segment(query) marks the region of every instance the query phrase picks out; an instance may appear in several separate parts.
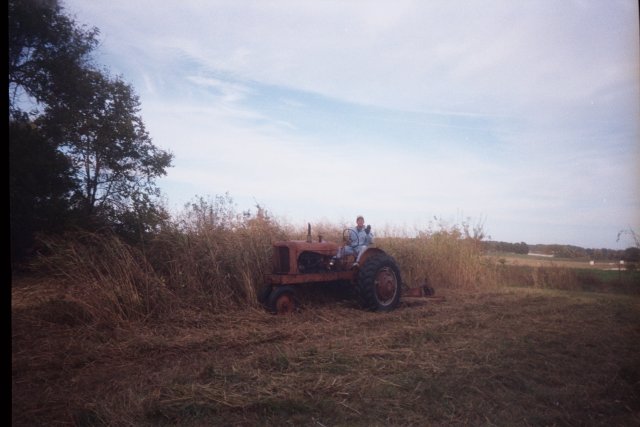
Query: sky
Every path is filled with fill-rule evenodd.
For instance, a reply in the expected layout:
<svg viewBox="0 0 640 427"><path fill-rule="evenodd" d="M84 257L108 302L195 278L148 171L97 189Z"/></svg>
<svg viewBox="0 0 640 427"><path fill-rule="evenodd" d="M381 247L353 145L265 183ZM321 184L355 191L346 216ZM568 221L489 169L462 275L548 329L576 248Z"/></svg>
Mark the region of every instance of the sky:
<svg viewBox="0 0 640 427"><path fill-rule="evenodd" d="M79 24L100 29L100 43L94 55L96 62L132 85L141 102L141 116L155 145L174 154L174 164L158 182L171 211L178 212L194 198L230 194L239 210L253 209L258 204L282 221L303 226L308 223L353 224L360 213L375 230L422 230L435 223L480 225L491 240L535 244L568 244L591 248L626 248L634 242L616 237L621 230L640 232L640 57L637 0L489 0L377 1L109 0L62 0L63 10Z"/></svg>

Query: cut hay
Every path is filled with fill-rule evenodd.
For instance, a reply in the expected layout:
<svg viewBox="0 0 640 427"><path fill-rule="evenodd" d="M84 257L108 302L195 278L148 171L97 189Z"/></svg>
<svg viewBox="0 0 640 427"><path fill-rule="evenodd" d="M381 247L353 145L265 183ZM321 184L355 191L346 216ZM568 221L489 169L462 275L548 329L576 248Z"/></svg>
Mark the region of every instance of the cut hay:
<svg viewBox="0 0 640 427"><path fill-rule="evenodd" d="M191 308L176 309L164 322L130 323L126 329L109 329L47 322L23 310L13 312L12 361L13 425L71 424L142 425L357 425L497 424L502 425L633 425L639 422L640 400L640 299L630 296L590 294L531 289L484 292L445 291L445 301L404 304L393 313L369 313L337 300L335 305L309 303L295 316L274 316L257 309L213 313Z"/></svg>

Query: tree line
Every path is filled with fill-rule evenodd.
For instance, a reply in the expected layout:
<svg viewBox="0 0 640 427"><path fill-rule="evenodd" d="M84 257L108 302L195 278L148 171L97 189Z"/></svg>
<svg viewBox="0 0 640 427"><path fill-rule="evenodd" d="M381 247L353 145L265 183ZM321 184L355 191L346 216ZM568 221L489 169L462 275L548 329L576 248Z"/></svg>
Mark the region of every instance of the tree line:
<svg viewBox="0 0 640 427"><path fill-rule="evenodd" d="M119 76L111 76L109 71L94 62L92 54L98 45L99 29L82 27L66 14L58 0L9 0L9 83L10 207L10 230L12 263L28 256L39 233L60 233L69 229L111 229L131 240L138 240L155 228L168 215L159 201L160 192L154 180L165 174L172 161L172 154L155 146L146 130L140 114L140 101L132 87Z"/></svg>

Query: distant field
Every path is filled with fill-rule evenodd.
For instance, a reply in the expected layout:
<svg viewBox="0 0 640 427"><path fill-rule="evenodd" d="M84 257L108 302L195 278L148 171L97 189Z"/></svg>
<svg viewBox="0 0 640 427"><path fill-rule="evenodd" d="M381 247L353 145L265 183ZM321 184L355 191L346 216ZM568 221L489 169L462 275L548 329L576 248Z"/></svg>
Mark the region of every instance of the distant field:
<svg viewBox="0 0 640 427"><path fill-rule="evenodd" d="M639 295L640 291L640 270L634 269L618 269L619 264L603 262L591 264L587 261L529 256L512 254L496 254L489 256L493 261L492 265L497 265L498 282L509 286L556 289L576 291L606 292Z"/></svg>
<svg viewBox="0 0 640 427"><path fill-rule="evenodd" d="M606 261L608 262L596 261L592 266L589 259L573 259L525 255L509 253L494 253L487 256L507 265L523 265L535 267L561 267L586 269L609 270L618 270L620 266L618 262Z"/></svg>

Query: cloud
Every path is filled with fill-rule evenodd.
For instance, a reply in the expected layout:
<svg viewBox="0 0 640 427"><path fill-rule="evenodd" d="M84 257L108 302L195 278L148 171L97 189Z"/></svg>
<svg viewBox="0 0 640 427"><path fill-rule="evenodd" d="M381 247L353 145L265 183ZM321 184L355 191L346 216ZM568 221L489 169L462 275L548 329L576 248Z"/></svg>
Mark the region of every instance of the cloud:
<svg viewBox="0 0 640 427"><path fill-rule="evenodd" d="M250 90L247 86L222 80L216 78L193 75L194 76L187 76L187 80L188 80L197 85L207 88L211 88L221 94L221 101L227 103L232 103L240 101L246 98Z"/></svg>
<svg viewBox="0 0 640 427"><path fill-rule="evenodd" d="M622 2L603 8L594 3L568 2L540 2L521 4L505 1L465 3L464 7L452 2L395 2L392 7L386 2L326 2L309 4L287 1L272 3L214 2L185 1L177 9L144 1L134 3L115 1L110 3L111 27L104 30L107 41L116 39L119 46L145 46L145 50L135 49L142 55L167 64L189 60L206 70L227 75L235 79L292 88L358 104L410 110L461 110L479 113L502 114L521 108L533 113L531 106L543 104L550 108L590 99L602 89L631 76L630 71L637 68L637 55L633 55L637 31L633 25L624 25L630 2ZM79 9L97 6L76 4Z"/></svg>

